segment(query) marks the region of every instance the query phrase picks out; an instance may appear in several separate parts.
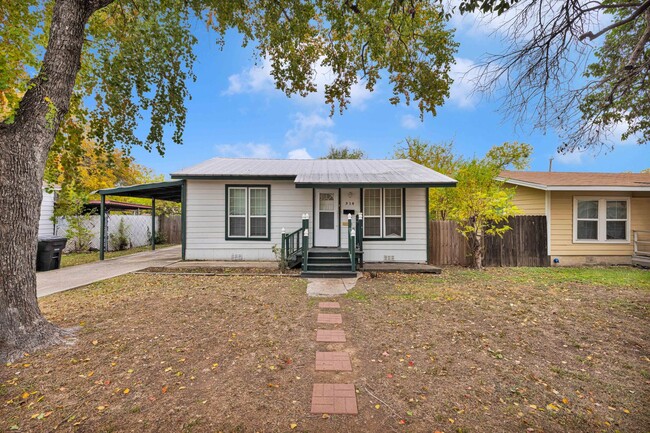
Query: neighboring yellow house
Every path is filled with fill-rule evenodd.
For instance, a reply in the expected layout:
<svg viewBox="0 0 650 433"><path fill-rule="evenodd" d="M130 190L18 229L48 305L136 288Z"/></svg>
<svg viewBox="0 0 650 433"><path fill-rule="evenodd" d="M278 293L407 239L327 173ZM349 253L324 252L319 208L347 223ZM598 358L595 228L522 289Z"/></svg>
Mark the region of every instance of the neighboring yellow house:
<svg viewBox="0 0 650 433"><path fill-rule="evenodd" d="M521 209L524 215L543 215L547 216L548 251L552 265L613 264L643 264L650 267L650 174L634 173L528 172L514 171L503 171L498 179L516 187L514 204Z"/></svg>

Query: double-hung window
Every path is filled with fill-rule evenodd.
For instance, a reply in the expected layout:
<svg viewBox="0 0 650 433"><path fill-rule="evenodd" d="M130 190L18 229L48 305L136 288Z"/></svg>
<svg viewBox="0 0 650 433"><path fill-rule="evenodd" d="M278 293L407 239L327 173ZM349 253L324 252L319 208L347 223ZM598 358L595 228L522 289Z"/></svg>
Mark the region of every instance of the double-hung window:
<svg viewBox="0 0 650 433"><path fill-rule="evenodd" d="M368 189L363 189L363 208L364 230L364 238L369 239L404 239L404 190L400 188L370 188Z"/></svg>
<svg viewBox="0 0 650 433"><path fill-rule="evenodd" d="M269 214L270 190L268 186L227 186L227 231L226 236L230 239L269 239Z"/></svg>
<svg viewBox="0 0 650 433"><path fill-rule="evenodd" d="M574 200L574 242L629 242L629 198L623 198L575 197Z"/></svg>

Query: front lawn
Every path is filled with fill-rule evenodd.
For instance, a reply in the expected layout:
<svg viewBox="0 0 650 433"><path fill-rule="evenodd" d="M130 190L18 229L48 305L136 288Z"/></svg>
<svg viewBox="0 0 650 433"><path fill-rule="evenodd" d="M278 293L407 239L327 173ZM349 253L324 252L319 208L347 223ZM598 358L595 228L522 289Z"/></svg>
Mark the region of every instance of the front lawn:
<svg viewBox="0 0 650 433"><path fill-rule="evenodd" d="M647 399L650 382L650 272L627 268L532 269L494 269L484 272L448 268L442 275L386 275L360 280L355 290L340 298L347 343L337 345L315 344L317 301L305 297L306 282L297 278L249 276L127 275L41 299L41 307L50 320L67 327L80 326L75 345L57 347L0 368L0 431L169 432L527 432L647 432L650 421ZM309 414L312 384L328 382L356 384L359 416L322 416ZM314 372L313 366L316 350L347 350L352 357L353 373Z"/></svg>

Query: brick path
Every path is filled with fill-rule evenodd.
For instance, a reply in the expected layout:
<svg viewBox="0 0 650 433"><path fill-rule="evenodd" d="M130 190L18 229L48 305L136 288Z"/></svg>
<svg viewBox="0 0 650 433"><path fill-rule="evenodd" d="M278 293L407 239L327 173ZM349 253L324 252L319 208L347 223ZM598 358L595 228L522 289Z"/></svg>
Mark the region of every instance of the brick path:
<svg viewBox="0 0 650 433"><path fill-rule="evenodd" d="M358 412L356 396L356 390L354 384L316 383L313 387L311 412L315 414L341 414L356 415ZM342 371L352 371L352 365L348 352L318 351L315 358L315 370L331 372ZM316 341L320 343L346 343L346 337L343 329L317 329L316 336ZM319 313L317 321L321 326L325 325L335 326L343 323L341 314L335 313ZM340 309L340 304L336 302L319 302L319 309Z"/></svg>

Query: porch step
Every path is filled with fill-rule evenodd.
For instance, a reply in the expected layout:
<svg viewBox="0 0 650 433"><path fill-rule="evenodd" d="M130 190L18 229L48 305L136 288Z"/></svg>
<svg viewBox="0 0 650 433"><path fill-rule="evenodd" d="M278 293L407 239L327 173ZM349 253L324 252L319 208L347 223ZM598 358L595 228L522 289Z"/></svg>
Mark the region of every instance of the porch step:
<svg viewBox="0 0 650 433"><path fill-rule="evenodd" d="M348 258L349 256L347 250L334 250L330 251L308 251L308 255L310 259L313 258Z"/></svg>
<svg viewBox="0 0 650 433"><path fill-rule="evenodd" d="M338 264L349 265L350 261L349 257L314 257L309 254L309 264L330 264L334 265Z"/></svg>
<svg viewBox="0 0 650 433"><path fill-rule="evenodd" d="M346 263L339 264L333 263L316 263L308 262L307 267L307 271L321 272L324 271L351 271L351 265L349 259Z"/></svg>

